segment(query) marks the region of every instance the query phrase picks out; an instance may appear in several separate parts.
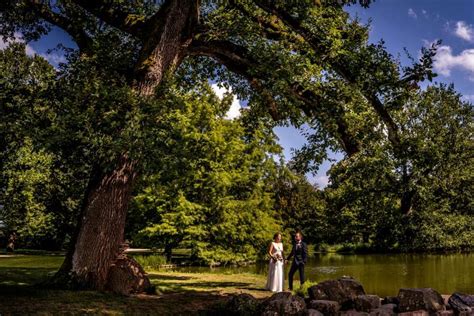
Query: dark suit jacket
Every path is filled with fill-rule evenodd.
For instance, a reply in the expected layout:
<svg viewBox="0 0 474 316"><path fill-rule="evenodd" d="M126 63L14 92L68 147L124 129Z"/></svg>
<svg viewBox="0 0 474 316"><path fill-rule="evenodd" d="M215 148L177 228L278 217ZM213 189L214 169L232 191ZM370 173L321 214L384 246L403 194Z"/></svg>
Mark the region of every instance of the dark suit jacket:
<svg viewBox="0 0 474 316"><path fill-rule="evenodd" d="M301 241L301 246L297 247L296 243L294 243L291 252L286 260L290 260L291 257L293 257L293 262L298 265L301 264L305 264L307 260L308 253L307 246L305 242Z"/></svg>

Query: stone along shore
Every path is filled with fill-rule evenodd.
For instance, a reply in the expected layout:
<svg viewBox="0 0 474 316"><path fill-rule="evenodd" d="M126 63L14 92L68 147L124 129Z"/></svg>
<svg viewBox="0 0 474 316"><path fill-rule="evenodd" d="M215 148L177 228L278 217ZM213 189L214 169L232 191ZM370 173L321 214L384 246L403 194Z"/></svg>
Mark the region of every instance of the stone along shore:
<svg viewBox="0 0 474 316"><path fill-rule="evenodd" d="M338 315L357 316L361 315L380 316L389 316L393 315L408 316L443 315L474 315L474 295L455 293L450 296L443 296L433 289L429 288L405 288L399 290L398 296L381 298L376 295L368 295L361 284L353 278L339 278L341 279L324 281L308 289L309 298L305 299L287 292L277 293L267 299L259 300L248 294L242 294L231 297L226 304L213 311L208 311L204 315L253 315L276 316L282 315L334 316Z"/></svg>

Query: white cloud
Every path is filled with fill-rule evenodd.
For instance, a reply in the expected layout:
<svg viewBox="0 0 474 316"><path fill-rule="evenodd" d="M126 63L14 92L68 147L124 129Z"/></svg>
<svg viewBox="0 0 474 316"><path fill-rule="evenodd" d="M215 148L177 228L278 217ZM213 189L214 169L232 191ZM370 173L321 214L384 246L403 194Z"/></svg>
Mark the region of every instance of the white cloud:
<svg viewBox="0 0 474 316"><path fill-rule="evenodd" d="M464 95L463 94L462 99L469 102L474 102L474 94L469 94L471 95Z"/></svg>
<svg viewBox="0 0 474 316"><path fill-rule="evenodd" d="M413 18L416 19L417 17L417 15L415 11L411 8L409 8L408 11L408 15Z"/></svg>
<svg viewBox="0 0 474 316"><path fill-rule="evenodd" d="M26 54L30 56L33 56L37 54L37 53L28 43L25 47Z"/></svg>
<svg viewBox="0 0 474 316"><path fill-rule="evenodd" d="M474 49L467 49L463 51L458 55L454 55L450 46L445 46L443 45L438 48L437 54L434 59L434 69L442 75L446 76L450 76L452 69L456 68L465 70L471 73L471 76L474 75Z"/></svg>
<svg viewBox="0 0 474 316"><path fill-rule="evenodd" d="M430 17L428 11L424 9L423 10L422 8L421 13L425 19L428 19Z"/></svg>
<svg viewBox="0 0 474 316"><path fill-rule="evenodd" d="M315 181L319 188L325 188L329 183L329 177L327 176L319 176L315 178Z"/></svg>
<svg viewBox="0 0 474 316"><path fill-rule="evenodd" d="M467 24L463 21L459 21L456 23L456 27L454 32L456 36L470 42L474 42L474 30L472 26Z"/></svg>
<svg viewBox="0 0 474 316"><path fill-rule="evenodd" d="M238 117L241 115L240 108L241 110L240 102L234 94L233 96L233 100L230 108L226 114L226 119L233 119ZM224 96L224 94L229 92L232 93L232 89L227 89L224 87L220 87L216 84L212 84L211 86L214 91L221 100Z"/></svg>
<svg viewBox="0 0 474 316"><path fill-rule="evenodd" d="M14 36L14 38L9 40L5 41L1 38L0 39L0 49L2 49L2 50L9 46L12 43L24 43L24 39L23 39L21 34L19 33L15 33ZM35 50L28 44L26 44L25 48L26 54L30 56L35 56L33 55L37 54Z"/></svg>
<svg viewBox="0 0 474 316"><path fill-rule="evenodd" d="M0 50L1 50L5 49L8 45L8 43L7 43L0 38Z"/></svg>
<svg viewBox="0 0 474 316"><path fill-rule="evenodd" d="M55 67L61 63L65 63L67 61L64 55L62 55L55 53L48 53L40 54L36 52L34 48L28 44L26 44L25 47L25 51L27 55L31 56L38 55L42 57ZM15 33L13 39L6 41L2 41L4 40L0 38L0 49L4 49L10 45L12 43L25 43L24 39L20 33Z"/></svg>
<svg viewBox="0 0 474 316"><path fill-rule="evenodd" d="M60 55L55 53L51 53L47 54L40 54L40 56L47 60L50 64L55 65L57 65L61 63L66 63L67 60L66 59L64 55Z"/></svg>

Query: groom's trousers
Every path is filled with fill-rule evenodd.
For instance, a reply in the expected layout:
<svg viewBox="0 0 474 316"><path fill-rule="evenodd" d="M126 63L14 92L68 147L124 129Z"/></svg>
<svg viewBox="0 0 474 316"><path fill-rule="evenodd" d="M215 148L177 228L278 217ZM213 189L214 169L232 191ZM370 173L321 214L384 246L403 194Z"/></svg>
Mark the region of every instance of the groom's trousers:
<svg viewBox="0 0 474 316"><path fill-rule="evenodd" d="M292 290L293 288L293 277L296 271L299 271L300 283L301 284L303 284L305 280L304 265L303 263L298 264L293 260L289 273L289 289Z"/></svg>

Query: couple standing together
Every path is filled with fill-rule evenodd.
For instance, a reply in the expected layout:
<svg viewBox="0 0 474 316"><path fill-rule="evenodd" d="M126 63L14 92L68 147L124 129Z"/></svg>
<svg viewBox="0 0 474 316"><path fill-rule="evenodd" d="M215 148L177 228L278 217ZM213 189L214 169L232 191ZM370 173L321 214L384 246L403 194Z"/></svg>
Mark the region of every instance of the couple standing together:
<svg viewBox="0 0 474 316"><path fill-rule="evenodd" d="M266 288L273 292L279 292L283 291L284 281L284 263L293 258L288 277L289 277L289 290L293 290L293 277L296 271L299 271L300 284L303 284L305 280L304 268L307 258L307 245L302 240L302 236L301 232L296 232L294 240L295 240L290 254L285 260L283 248L282 237L280 233L274 234L274 239L269 248L268 252L270 256L269 270Z"/></svg>

